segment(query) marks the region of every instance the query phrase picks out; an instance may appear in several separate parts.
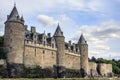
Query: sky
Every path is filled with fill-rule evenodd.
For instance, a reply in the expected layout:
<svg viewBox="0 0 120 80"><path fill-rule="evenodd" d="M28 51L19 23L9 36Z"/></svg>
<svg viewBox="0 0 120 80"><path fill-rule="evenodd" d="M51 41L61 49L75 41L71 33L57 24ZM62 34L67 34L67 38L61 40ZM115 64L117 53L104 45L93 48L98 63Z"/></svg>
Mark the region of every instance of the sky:
<svg viewBox="0 0 120 80"><path fill-rule="evenodd" d="M120 59L120 13L120 0L1 0L0 3L0 35L4 35L4 23L6 20L7 19L7 15L9 15L14 6L14 2L15 3L19 13L19 15L23 15L25 20L25 25L29 25L28 26L29 31L31 26L35 26L37 31L37 32L41 33L45 32L47 35L47 33L51 33L53 35L58 24L59 23L65 37L65 41L67 42L70 40L75 43L77 43L82 32L89 46L89 57L91 57L93 56L97 58L101 58L100 57L108 59Z"/></svg>

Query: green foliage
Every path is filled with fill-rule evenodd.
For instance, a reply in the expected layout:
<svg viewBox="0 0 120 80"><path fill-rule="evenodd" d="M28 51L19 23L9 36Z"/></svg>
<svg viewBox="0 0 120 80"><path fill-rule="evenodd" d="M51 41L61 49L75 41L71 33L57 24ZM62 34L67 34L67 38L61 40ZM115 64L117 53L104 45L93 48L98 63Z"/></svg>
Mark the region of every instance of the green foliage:
<svg viewBox="0 0 120 80"><path fill-rule="evenodd" d="M2 36L0 36L0 46L3 46L3 40L4 40Z"/></svg>
<svg viewBox="0 0 120 80"><path fill-rule="evenodd" d="M66 69L66 77L71 78L75 78L80 77L80 70L68 69Z"/></svg>
<svg viewBox="0 0 120 80"><path fill-rule="evenodd" d="M4 78L4 79L0 79L0 80L91 80L91 79L88 79L88 78L58 78L58 79L54 79L54 78ZM92 79L92 80L98 80L98 79ZM106 80L106 79L100 79L100 80ZM108 79L107 80L108 80Z"/></svg>
<svg viewBox="0 0 120 80"><path fill-rule="evenodd" d="M3 45L4 41L4 39L1 35L0 37L0 59L6 59L6 52Z"/></svg>
<svg viewBox="0 0 120 80"><path fill-rule="evenodd" d="M5 77L3 78L7 77L8 73L6 67L5 66L1 66L0 64L0 78L1 78Z"/></svg>
<svg viewBox="0 0 120 80"><path fill-rule="evenodd" d="M42 69L41 67L37 66L34 68L25 68L24 72L25 70L24 77L29 78L38 78L51 77L52 71L50 69L46 68L47 69Z"/></svg>

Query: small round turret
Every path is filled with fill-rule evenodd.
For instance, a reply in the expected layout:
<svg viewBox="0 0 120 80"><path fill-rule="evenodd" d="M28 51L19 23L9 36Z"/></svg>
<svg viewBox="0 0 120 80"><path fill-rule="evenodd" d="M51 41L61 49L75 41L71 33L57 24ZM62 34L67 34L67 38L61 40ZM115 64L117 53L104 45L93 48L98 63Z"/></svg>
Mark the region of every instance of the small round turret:
<svg viewBox="0 0 120 80"><path fill-rule="evenodd" d="M82 33L78 42L79 51L80 55L80 70L82 77L83 77L87 76L88 72L88 45L84 37L83 38L83 34Z"/></svg>
<svg viewBox="0 0 120 80"><path fill-rule="evenodd" d="M57 72L58 70L57 74L58 72L58 77L62 78L64 75L65 68L64 63L65 58L64 60L65 54L65 40L63 39L65 39L63 35L63 33L60 28L59 23L58 25L54 35L55 40L56 44L57 52L57 65L58 69Z"/></svg>

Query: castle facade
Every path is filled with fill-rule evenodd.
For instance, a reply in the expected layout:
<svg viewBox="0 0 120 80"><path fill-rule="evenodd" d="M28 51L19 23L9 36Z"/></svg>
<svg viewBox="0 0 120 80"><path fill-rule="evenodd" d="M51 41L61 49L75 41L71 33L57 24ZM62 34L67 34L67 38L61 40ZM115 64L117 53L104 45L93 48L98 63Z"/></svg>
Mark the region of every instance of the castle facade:
<svg viewBox="0 0 120 80"><path fill-rule="evenodd" d="M20 17L16 7L15 5L11 13L7 17L5 24L4 44L4 45L7 51L7 67L9 68L9 72L11 73L15 71L19 72L22 70L23 66L27 67L31 67L40 66L43 68L53 68L54 64L55 65L59 67L58 73L62 71L65 71L66 67L68 69L72 69L81 71L82 70L88 75L90 75L91 70L93 70L97 72L97 68L98 64L95 63L92 63L88 62L88 45L82 33L78 41L78 43L71 43L71 41L67 42L65 42L65 38L63 33L61 29L59 23L58 25L54 35L52 37L50 33L47 34L47 35L44 33L40 33L36 32L36 30L34 26L31 27L31 30L28 30L26 25L23 23L25 22L23 17L24 16ZM99 68L101 74L104 75L109 74L107 73L112 73L112 67L109 63L109 65L105 64L99 64L100 65ZM21 73L16 73L16 75L19 75ZM104 69L107 69L105 71L104 73ZM105 67L102 66L105 65ZM108 69L106 68L109 68L109 71Z"/></svg>

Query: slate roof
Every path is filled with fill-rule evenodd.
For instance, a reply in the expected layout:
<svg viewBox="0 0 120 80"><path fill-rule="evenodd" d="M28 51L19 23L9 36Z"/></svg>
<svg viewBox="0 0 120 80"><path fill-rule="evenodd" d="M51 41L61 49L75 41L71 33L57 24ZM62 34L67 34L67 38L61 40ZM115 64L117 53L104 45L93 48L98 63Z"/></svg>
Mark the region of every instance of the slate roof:
<svg viewBox="0 0 120 80"><path fill-rule="evenodd" d="M86 44L86 41L82 33L80 37L80 38L78 42L78 43L82 44Z"/></svg>
<svg viewBox="0 0 120 80"><path fill-rule="evenodd" d="M13 21L24 22L24 20L23 16L20 18L19 14L15 5L14 6L10 14L9 16L8 14L8 18L7 21Z"/></svg>
<svg viewBox="0 0 120 80"><path fill-rule="evenodd" d="M63 36L63 31L62 33L60 26L59 25L59 23L55 32L54 36Z"/></svg>

